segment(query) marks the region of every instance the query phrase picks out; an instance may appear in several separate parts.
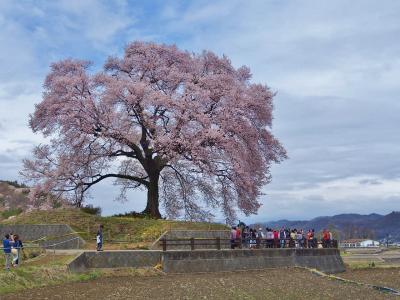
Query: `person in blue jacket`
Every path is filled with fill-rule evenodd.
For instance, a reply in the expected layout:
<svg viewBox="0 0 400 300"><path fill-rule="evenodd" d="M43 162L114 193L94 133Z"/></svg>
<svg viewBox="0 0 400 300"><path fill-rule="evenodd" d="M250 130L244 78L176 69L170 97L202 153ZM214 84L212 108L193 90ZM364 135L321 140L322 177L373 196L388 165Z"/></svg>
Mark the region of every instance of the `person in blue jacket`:
<svg viewBox="0 0 400 300"><path fill-rule="evenodd" d="M10 269L11 259L12 261L11 250L12 243L10 240L10 236L11 235L7 234L5 235L5 239L3 239L3 249L5 256L5 267L8 272Z"/></svg>

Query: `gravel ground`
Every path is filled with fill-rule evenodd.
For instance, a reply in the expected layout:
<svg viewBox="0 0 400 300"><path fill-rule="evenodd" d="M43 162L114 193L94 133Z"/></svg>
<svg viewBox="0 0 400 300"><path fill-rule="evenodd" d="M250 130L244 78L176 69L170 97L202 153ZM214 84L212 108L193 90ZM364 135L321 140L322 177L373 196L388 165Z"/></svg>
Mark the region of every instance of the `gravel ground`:
<svg viewBox="0 0 400 300"><path fill-rule="evenodd" d="M366 287L347 284L319 277L305 270L297 269L275 269L271 270L225 273L195 274L173 275L158 275L147 277L134 276L106 277L91 281L39 288L25 291L19 294L7 295L0 296L0 300L37 299L162 299L300 299L360 299L364 300L373 299L394 299L398 297L382 293Z"/></svg>

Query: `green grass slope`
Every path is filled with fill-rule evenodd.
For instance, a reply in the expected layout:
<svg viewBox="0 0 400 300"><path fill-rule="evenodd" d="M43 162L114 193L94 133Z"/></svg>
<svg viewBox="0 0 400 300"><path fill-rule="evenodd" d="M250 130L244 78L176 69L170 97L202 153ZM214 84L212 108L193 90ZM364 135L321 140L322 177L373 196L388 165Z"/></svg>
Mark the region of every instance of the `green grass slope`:
<svg viewBox="0 0 400 300"><path fill-rule="evenodd" d="M1 224L68 224L86 240L90 241L95 237L99 224L102 224L104 227L103 231L105 240L124 241L135 243L146 242L144 243L152 242L158 238L163 232L170 230L223 230L228 228L225 225L213 223L193 222L166 220L158 220L142 218L124 217L103 217L89 214L77 209L72 208L68 209L56 209L48 211L41 211L39 210L21 214L12 219L2 221Z"/></svg>
<svg viewBox="0 0 400 300"><path fill-rule="evenodd" d="M81 274L67 272L67 265L75 256L61 256L41 255L41 256L22 262L21 266L17 268L13 268L10 272L7 272L3 269L0 270L0 295L19 291L32 288L78 281L79 282L96 278L100 272L93 271Z"/></svg>

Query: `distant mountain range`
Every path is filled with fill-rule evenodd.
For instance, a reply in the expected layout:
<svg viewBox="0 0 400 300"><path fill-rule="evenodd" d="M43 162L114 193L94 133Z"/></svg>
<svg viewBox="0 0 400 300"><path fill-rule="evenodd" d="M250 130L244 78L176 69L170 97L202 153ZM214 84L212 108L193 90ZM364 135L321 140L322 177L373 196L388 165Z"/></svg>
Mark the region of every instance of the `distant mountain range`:
<svg viewBox="0 0 400 300"><path fill-rule="evenodd" d="M261 223L257 223L257 225L262 225L263 228L267 227L276 228L286 227L290 228L313 229L320 231L325 228L335 231L339 234L340 239L359 238L371 238L381 240L385 238L388 234L392 240L396 242L400 242L400 211L394 211L386 215L375 214L375 213L367 215L353 214L342 214L331 216L322 216L306 221L297 221L283 220Z"/></svg>

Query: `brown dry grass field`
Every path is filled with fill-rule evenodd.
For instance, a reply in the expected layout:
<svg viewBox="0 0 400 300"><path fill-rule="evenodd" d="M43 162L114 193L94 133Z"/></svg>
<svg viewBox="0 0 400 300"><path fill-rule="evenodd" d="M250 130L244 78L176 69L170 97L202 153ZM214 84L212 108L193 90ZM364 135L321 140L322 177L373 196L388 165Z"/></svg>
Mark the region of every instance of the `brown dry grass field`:
<svg viewBox="0 0 400 300"><path fill-rule="evenodd" d="M19 269L14 269L8 273L0 269L0 300L15 299L143 299L364 299L399 299L400 297L378 291L368 286L346 283L325 277L321 277L305 269L294 268L203 274L167 275L157 269L112 269L94 270L81 274L67 272L67 264L73 259L75 255L52 255L43 253L37 257L25 260ZM380 265L376 267L368 267L367 261L363 262L356 261L347 265L347 271L336 276L360 282L388 287L400 290L400 266Z"/></svg>
<svg viewBox="0 0 400 300"><path fill-rule="evenodd" d="M108 276L84 282L77 282L32 289L17 293L2 295L1 300L36 299L364 299L397 299L397 296L386 294L365 286L344 283L326 278L319 277L306 270L300 269L269 269L271 270L204 274L166 275L159 272L152 271L142 274ZM389 269L370 269L362 270L348 271L339 275L344 277L371 283L384 283L388 280L393 282L393 287L397 284L392 276L397 274L397 281L400 269L395 270Z"/></svg>
<svg viewBox="0 0 400 300"><path fill-rule="evenodd" d="M400 291L400 267L394 267L392 268L373 268L375 269L370 268L350 270L344 273L340 274L338 276L348 279L371 284L393 288Z"/></svg>

